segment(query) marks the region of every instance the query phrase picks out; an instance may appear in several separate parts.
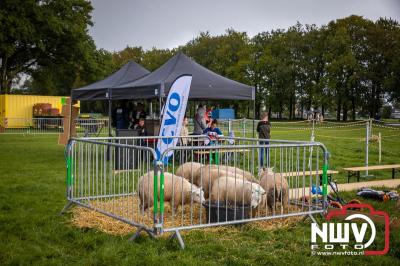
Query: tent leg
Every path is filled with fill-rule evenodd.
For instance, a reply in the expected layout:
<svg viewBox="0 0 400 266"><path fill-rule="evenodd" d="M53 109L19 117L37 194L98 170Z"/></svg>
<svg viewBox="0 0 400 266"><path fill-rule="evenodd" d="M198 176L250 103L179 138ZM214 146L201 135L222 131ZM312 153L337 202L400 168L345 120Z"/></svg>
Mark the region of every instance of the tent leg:
<svg viewBox="0 0 400 266"><path fill-rule="evenodd" d="M111 119L112 111L112 102L110 98L108 101L108 115L109 119L108 124L108 134L110 138L112 136L111 132L111 128L112 118Z"/></svg>
<svg viewBox="0 0 400 266"><path fill-rule="evenodd" d="M111 137L112 137L112 130L111 126L112 120L112 102L110 98L109 97L108 104L108 120L109 118L108 125L108 136ZM107 145L107 161L110 161L111 159L111 152L110 147L111 146Z"/></svg>
<svg viewBox="0 0 400 266"><path fill-rule="evenodd" d="M253 126L252 131L252 136L254 139L255 135L255 119L256 115L255 110L256 112L255 102L255 98L253 101L253 123L252 128Z"/></svg>
<svg viewBox="0 0 400 266"><path fill-rule="evenodd" d="M161 124L161 97L159 97L159 118Z"/></svg>

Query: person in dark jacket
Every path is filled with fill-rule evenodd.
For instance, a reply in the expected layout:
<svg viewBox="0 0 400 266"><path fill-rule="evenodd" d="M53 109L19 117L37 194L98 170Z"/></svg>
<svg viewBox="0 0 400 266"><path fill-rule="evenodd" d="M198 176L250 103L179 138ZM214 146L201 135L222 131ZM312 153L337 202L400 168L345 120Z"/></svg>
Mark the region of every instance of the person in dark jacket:
<svg viewBox="0 0 400 266"><path fill-rule="evenodd" d="M269 140L271 136L270 133L271 125L269 121L268 120L268 113L262 113L261 117L261 121L258 123L257 128L258 135L259 139L259 144L262 145L267 145L269 144ZM259 155L260 159L260 168L265 167L269 167L270 163L269 148L265 147L261 147ZM266 159L266 162L264 162L264 155Z"/></svg>
<svg viewBox="0 0 400 266"><path fill-rule="evenodd" d="M144 118L140 118L138 124L135 125L134 130L136 130L138 132L138 136L146 136L148 135L145 125L145 120Z"/></svg>
<svg viewBox="0 0 400 266"><path fill-rule="evenodd" d="M134 114L134 123L135 125L138 124L140 119L146 119L147 115L146 111L145 113L144 105L142 103L138 103L136 109L136 110Z"/></svg>
<svg viewBox="0 0 400 266"><path fill-rule="evenodd" d="M114 111L112 115L113 124L116 128L117 129L126 129L128 128L129 120L129 113L127 108L125 102L118 102L117 107Z"/></svg>

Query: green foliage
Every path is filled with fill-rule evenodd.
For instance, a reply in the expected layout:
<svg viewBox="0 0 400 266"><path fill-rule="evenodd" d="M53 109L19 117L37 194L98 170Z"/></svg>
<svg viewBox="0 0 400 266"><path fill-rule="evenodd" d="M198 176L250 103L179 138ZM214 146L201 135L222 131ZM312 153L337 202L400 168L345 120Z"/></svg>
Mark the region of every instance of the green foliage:
<svg viewBox="0 0 400 266"><path fill-rule="evenodd" d="M94 44L87 31L87 27L91 24L91 16L92 6L87 0L48 0L44 1L24 0L3 0L0 5L0 52L1 64L0 87L2 92L8 92L13 80L20 74L32 75L34 89L36 84L44 85L46 94L52 94L59 91L64 93L71 88L80 71L89 67L89 63L93 58Z"/></svg>

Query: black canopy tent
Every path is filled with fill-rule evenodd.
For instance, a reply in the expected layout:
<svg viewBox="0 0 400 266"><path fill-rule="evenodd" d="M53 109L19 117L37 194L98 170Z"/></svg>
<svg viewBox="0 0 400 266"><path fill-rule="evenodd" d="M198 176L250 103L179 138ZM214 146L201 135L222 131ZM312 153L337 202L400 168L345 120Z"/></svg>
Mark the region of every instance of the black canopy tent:
<svg viewBox="0 0 400 266"><path fill-rule="evenodd" d="M234 100L252 100L254 110L255 92L255 88L221 76L200 65L181 52L179 52L156 70L135 80L121 82L117 85L109 86L105 92L102 88L94 88L92 94L82 92L89 91L91 86L104 81L100 81L88 86L73 91L72 98L76 100L95 100L106 99L110 100L137 99L158 99L160 102L160 114L161 116L162 99L167 96L172 84L177 77L186 74L192 75L192 81L190 90L189 99ZM253 121L253 133L254 131L254 119Z"/></svg>
<svg viewBox="0 0 400 266"><path fill-rule="evenodd" d="M130 61L121 68L109 76L104 79L83 87L76 89L72 90L71 97L74 100L88 101L101 100L108 100L109 104L108 111L109 117L109 121L111 116L111 89L116 86L130 82L138 79L150 73L151 72L140 65L132 61ZM110 122L108 127L109 131L109 135L111 136L111 126Z"/></svg>
<svg viewBox="0 0 400 266"><path fill-rule="evenodd" d="M176 78L184 74L189 74L193 77L189 95L189 99L212 99L216 100L220 99L231 100L254 100L255 97L254 88L250 86L231 80L215 73L192 60L180 51L160 67L151 73L137 80L113 87L112 90L112 99L160 98L167 96L172 84Z"/></svg>
<svg viewBox="0 0 400 266"><path fill-rule="evenodd" d="M83 87L76 89L72 90L72 99L77 100L85 101L86 100L107 100L111 98L109 90L114 87L123 84L136 80L150 73L151 72L140 65L132 61L130 61L121 68L109 76L104 79Z"/></svg>
<svg viewBox="0 0 400 266"><path fill-rule="evenodd" d="M177 77L186 74L192 75L192 81L189 95L189 99L234 100L253 100L253 133L254 135L255 95L255 88L224 77L209 70L188 57L183 52L179 52L157 69L151 73L135 81L117 86L112 89L112 99L118 99L153 98L159 98L161 108L162 104L162 99L167 96L172 84ZM131 92L141 92L135 95Z"/></svg>

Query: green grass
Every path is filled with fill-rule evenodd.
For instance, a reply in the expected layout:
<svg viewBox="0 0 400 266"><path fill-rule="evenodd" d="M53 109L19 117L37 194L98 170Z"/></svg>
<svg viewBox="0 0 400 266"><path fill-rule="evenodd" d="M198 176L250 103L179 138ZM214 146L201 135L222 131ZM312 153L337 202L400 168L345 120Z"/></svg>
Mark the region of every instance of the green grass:
<svg viewBox="0 0 400 266"><path fill-rule="evenodd" d="M51 265L69 264L90 265L202 265L245 265L266 264L281 265L301 263L305 265L341 265L345 264L396 265L400 264L400 231L393 229L391 233L391 249L388 255L381 257L349 257L343 256L327 257L311 256L309 247L310 243L310 221L294 224L287 228L263 231L250 224L212 233L199 230L188 232L183 235L187 248L183 251L179 250L176 242L171 242L164 238L153 240L147 237L141 237L137 243L128 242L129 236L119 237L111 236L93 229L78 229L71 224L70 215L60 216L59 212L65 203L65 172L64 147L57 145L57 136L31 135L0 135L0 265L24 265L28 264ZM363 143L354 140L318 139L327 145L331 153L331 167L337 169L346 166L363 165ZM393 137L383 141L384 150L383 163L396 163L400 157L400 142ZM274 138L301 139L309 139L309 131L289 131L275 129L272 133ZM394 207L394 202L382 204L374 201L369 201L378 209L383 209L389 212L392 219L400 219L400 211ZM322 129L320 134L337 137L362 137L355 131L350 134L337 130ZM383 136L396 133L399 131L382 130ZM376 178L388 178L391 172L384 172ZM348 199L353 198L355 193L342 193ZM377 156L371 153L371 162L377 163Z"/></svg>

